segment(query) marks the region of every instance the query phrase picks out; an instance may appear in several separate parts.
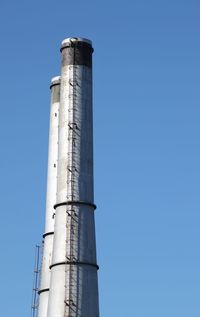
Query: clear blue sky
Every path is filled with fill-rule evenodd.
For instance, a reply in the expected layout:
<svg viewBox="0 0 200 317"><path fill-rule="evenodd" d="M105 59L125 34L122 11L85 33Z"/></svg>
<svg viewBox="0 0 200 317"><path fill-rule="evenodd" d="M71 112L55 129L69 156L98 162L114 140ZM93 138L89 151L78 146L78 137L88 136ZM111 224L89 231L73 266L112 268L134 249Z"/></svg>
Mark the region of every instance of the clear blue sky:
<svg viewBox="0 0 200 317"><path fill-rule="evenodd" d="M28 317L30 312L34 254L34 245L40 242L44 227L49 112L49 83L51 77L60 73L60 43L63 38L71 36L80 36L92 39L95 50L94 57L94 116L95 168L95 201L98 206L96 218L98 262L100 266L99 276L101 317L123 316L140 317L200 317L200 102L200 4L198 0L164 0L84 1L20 0L16 1L2 0L0 4L0 38L1 42L0 57L1 105L0 128L1 156L0 172L1 178L0 282L1 316Z"/></svg>

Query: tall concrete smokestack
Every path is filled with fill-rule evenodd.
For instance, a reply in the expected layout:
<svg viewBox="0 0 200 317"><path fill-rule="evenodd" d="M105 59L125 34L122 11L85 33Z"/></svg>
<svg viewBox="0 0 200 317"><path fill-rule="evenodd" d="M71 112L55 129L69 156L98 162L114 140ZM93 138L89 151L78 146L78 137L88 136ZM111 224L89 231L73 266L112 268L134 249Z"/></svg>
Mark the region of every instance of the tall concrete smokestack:
<svg viewBox="0 0 200 317"><path fill-rule="evenodd" d="M43 256L42 261L41 280L39 294L39 298L38 317L47 317L47 311L49 294L50 284L50 266L51 262L53 245L54 227L54 206L56 202L57 180L57 167L58 145L58 117L59 113L60 93L60 76L52 78L50 89L51 87L51 105L50 114L49 137L49 145L48 162L47 183L46 206L45 232L43 236Z"/></svg>
<svg viewBox="0 0 200 317"><path fill-rule="evenodd" d="M55 223L52 262L50 266L51 272L51 278L48 309L47 317L99 317L98 292L96 252L94 212L95 207L93 193L93 148L92 105L92 44L89 40L80 38L68 38L63 41L61 46L62 60L60 95L59 123L58 159L57 182L57 198L55 208Z"/></svg>

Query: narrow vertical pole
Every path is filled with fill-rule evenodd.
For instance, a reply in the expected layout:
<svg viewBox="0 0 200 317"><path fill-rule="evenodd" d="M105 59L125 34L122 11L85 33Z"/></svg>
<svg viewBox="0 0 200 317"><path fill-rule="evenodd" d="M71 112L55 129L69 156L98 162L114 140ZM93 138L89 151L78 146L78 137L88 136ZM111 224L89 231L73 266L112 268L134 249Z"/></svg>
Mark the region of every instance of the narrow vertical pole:
<svg viewBox="0 0 200 317"><path fill-rule="evenodd" d="M80 38L68 38L63 41L61 48L62 57L61 78L60 97L59 130L58 165L57 184L57 201L55 207L55 225L53 251L51 269L51 279L48 312L48 317L99 317L98 292L96 252L94 212L95 208L93 194L93 131L92 108L92 44L89 40Z"/></svg>
<svg viewBox="0 0 200 317"><path fill-rule="evenodd" d="M47 183L46 206L46 213L45 228L45 232L43 236L43 252L42 263L41 282L39 292L39 304L38 317L47 317L47 311L49 294L50 282L50 269L49 267L51 263L53 243L54 231L54 206L56 201L57 181L57 166L58 144L58 120L59 114L60 92L60 77L58 76L53 78L52 78L50 87L51 91L51 104L50 115L49 138L48 168L47 177Z"/></svg>
<svg viewBox="0 0 200 317"><path fill-rule="evenodd" d="M36 245L35 250L35 256L34 273L33 289L32 298L31 316L32 317L37 317L38 305L38 293L39 281L40 267L39 269L40 263L40 246L38 245Z"/></svg>

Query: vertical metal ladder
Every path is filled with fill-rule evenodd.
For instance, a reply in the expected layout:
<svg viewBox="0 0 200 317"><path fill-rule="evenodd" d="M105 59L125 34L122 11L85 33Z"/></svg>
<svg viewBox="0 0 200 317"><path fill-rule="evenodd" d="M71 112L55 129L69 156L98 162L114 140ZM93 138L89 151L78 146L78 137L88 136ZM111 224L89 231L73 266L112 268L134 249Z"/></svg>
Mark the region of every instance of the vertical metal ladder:
<svg viewBox="0 0 200 317"><path fill-rule="evenodd" d="M68 150L67 157L68 161L67 168L67 201L72 203L66 206L66 215L67 219L66 224L66 269L65 298L66 309L65 317L78 317L77 292L77 272L78 268L76 264L78 257L78 214L77 205L73 205L73 201L79 200L78 185L78 176L80 167L79 164L79 157L78 153L80 145L80 128L78 102L79 87L78 80L76 72L76 66L69 66L69 97L68 120Z"/></svg>
<svg viewBox="0 0 200 317"><path fill-rule="evenodd" d="M36 245L35 248L35 256L34 273L33 281L32 298L31 313L31 317L37 317L38 309L38 301L39 297L38 294L40 279L40 251L41 247L38 245Z"/></svg>

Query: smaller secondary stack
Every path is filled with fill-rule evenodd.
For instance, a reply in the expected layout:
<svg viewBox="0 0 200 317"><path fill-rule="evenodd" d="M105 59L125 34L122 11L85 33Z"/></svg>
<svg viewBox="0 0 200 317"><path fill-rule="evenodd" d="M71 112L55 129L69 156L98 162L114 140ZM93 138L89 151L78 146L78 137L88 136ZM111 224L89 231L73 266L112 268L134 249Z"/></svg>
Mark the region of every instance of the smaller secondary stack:
<svg viewBox="0 0 200 317"><path fill-rule="evenodd" d="M46 209L46 224L44 238L44 246L42 266L38 317L99 317L98 288L96 252L95 227L94 211L96 207L94 203L93 184L93 117L92 94L92 57L93 49L91 40L81 38L67 38L62 42L61 49L62 60L61 67L61 76L52 79L51 88L51 111L49 141L49 150Z"/></svg>
<svg viewBox="0 0 200 317"><path fill-rule="evenodd" d="M39 293L39 302L38 317L47 317L47 312L49 295L50 283L50 268L52 256L53 241L54 231L54 214L55 216L54 206L56 202L57 182L57 169L58 147L58 122L59 114L60 92L60 76L52 78L50 87L51 91L50 123L49 126L49 141L48 162L47 183L46 206L45 232L43 236L43 254L41 276L40 288Z"/></svg>

